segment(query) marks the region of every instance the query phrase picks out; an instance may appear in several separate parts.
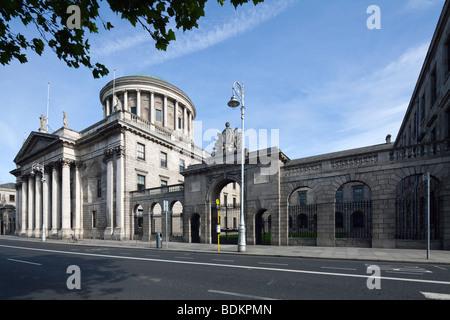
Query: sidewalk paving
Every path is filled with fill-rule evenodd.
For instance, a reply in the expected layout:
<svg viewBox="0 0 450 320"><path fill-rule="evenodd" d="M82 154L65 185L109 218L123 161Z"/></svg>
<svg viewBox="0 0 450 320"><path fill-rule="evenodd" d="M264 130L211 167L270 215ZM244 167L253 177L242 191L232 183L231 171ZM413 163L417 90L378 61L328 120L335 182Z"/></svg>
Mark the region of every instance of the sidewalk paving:
<svg viewBox="0 0 450 320"><path fill-rule="evenodd" d="M442 250L431 250L430 255L428 260L426 250L410 249L359 248L349 247L323 247L301 246L277 246L247 245L245 252L237 252L237 245L221 244L219 253L217 244L170 242L167 245L164 240L161 248L156 248L156 241L151 241L125 240L121 241L92 239L80 239L76 245L133 248L192 252L226 254L255 255L265 256L307 258L340 259L374 261L397 262L431 263L446 264L450 264L450 251ZM8 235L0 235L0 240L16 240L36 242L43 242L38 238L26 238ZM67 240L45 239L49 243L68 243Z"/></svg>

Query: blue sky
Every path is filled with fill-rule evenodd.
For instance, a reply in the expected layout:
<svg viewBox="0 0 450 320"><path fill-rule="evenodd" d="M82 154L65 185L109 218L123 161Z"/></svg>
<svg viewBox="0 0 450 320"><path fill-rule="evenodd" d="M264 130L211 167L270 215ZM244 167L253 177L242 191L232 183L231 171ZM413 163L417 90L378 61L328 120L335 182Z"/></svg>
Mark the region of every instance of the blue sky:
<svg viewBox="0 0 450 320"><path fill-rule="evenodd" d="M228 108L226 104L231 97L233 82L244 82L246 115L244 128L252 130L279 130L279 148L291 159L383 143L388 133L395 139L410 99L445 0L321 0L267 0L258 6L246 5L235 10L228 2L222 8L213 0L207 4L205 17L200 19L199 28L185 33L177 31L177 41L170 44L166 52L157 51L150 37L139 27L134 28L103 8L101 17L112 20L115 29L90 36L92 62L103 62L110 69L110 75L95 80L87 68L70 69L47 48L42 56L29 52L27 64L14 62L7 66L0 66L0 89L2 116L0 120L0 151L0 183L15 182L14 177L9 172L16 167L13 161L27 135L39 129L39 116L47 113L47 89L50 82L49 125L54 131L62 126L63 110L67 113L69 127L79 131L100 120L103 116L99 96L100 89L113 78L113 69L117 77L138 74L151 74L162 78L183 90L192 100L197 110L196 122L197 126L196 143L206 148L210 147L214 135L208 136L211 129L222 130L226 121L230 121L232 127L240 127L240 110ZM370 15L366 12L369 5L378 5L381 11L381 30L369 30L365 24Z"/></svg>

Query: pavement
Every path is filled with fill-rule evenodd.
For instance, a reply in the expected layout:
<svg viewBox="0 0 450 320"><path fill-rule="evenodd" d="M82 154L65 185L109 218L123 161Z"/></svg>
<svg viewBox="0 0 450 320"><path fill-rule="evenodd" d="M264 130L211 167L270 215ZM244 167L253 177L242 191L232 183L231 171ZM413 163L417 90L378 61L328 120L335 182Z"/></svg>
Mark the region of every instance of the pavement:
<svg viewBox="0 0 450 320"><path fill-rule="evenodd" d="M237 252L237 245L221 244L219 248L217 244L170 242L166 243L163 238L162 248L156 248L156 241L124 240L120 241L112 240L88 239L80 239L75 245L114 247L148 249L159 250L223 254L255 255L264 256L306 258L325 259L354 260L396 262L402 262L450 264L450 251L444 250L431 250L428 259L426 250L412 249L359 248L351 247L326 247L304 246L278 246L256 245L246 245L246 252ZM26 242L42 242L41 238L27 238L9 235L0 235L0 240L18 240ZM46 243L67 244L68 240L46 239Z"/></svg>

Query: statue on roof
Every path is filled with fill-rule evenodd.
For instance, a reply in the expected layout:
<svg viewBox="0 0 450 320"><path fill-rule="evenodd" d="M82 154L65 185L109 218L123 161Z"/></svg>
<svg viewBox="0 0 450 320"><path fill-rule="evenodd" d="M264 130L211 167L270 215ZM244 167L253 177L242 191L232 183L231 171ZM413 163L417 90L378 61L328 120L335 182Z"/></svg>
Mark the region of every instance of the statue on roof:
<svg viewBox="0 0 450 320"><path fill-rule="evenodd" d="M119 100L118 96L114 95L113 100L113 110L114 112L119 111L123 110L122 109L122 103L120 99Z"/></svg>
<svg viewBox="0 0 450 320"><path fill-rule="evenodd" d="M65 111L63 111L63 124L64 128L68 128L68 123L67 116Z"/></svg>
<svg viewBox="0 0 450 320"><path fill-rule="evenodd" d="M40 125L39 132L47 132L46 125L46 117L41 114L40 119L39 117L40 121Z"/></svg>

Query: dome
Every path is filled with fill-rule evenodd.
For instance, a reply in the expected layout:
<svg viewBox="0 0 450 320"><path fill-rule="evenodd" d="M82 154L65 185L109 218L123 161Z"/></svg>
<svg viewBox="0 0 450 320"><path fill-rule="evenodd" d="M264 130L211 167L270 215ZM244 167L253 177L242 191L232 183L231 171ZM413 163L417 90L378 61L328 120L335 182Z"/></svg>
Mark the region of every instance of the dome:
<svg viewBox="0 0 450 320"><path fill-rule="evenodd" d="M139 74L121 77L109 81L101 90L99 94L104 113L104 119L118 111L128 113L156 126L170 130L176 130L182 132L187 135L191 134L193 125L192 123L196 115L196 110L194 105L188 96L180 89L159 77L153 75Z"/></svg>

